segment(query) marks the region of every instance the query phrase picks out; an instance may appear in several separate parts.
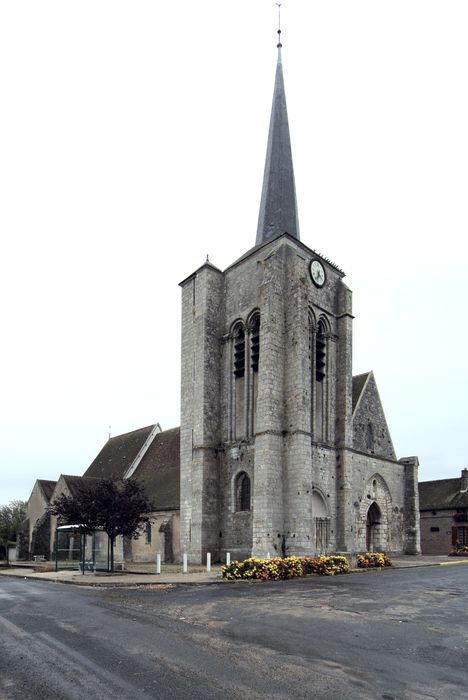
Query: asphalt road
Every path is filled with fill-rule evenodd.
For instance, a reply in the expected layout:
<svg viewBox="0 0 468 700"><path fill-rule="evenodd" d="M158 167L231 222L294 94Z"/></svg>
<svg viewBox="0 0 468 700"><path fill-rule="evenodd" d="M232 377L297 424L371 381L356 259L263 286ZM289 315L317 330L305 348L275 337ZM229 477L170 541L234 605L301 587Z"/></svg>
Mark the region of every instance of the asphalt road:
<svg viewBox="0 0 468 700"><path fill-rule="evenodd" d="M68 585L8 579L0 580L0 700L168 699L255 698L410 699L435 698L439 700L468 698L468 564L365 573L333 578L311 578L279 583L242 583L168 588L92 589Z"/></svg>

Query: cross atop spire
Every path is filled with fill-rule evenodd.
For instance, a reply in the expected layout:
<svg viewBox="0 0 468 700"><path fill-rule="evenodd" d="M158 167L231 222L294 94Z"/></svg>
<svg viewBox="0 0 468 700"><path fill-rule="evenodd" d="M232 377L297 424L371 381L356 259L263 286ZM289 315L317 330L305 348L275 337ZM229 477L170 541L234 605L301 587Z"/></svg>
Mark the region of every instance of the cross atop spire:
<svg viewBox="0 0 468 700"><path fill-rule="evenodd" d="M299 228L291 147L284 84L282 66L281 50L282 46L281 39L280 11L281 3L277 3L279 15L278 34L278 55L266 158L256 241L257 246L286 232L299 239Z"/></svg>

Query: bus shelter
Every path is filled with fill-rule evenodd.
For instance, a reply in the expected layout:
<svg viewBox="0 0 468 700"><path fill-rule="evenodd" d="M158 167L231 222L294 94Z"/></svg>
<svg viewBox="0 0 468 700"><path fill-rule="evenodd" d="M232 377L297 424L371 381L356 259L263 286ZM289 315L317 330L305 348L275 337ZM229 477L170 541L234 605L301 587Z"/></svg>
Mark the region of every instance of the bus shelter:
<svg viewBox="0 0 468 700"><path fill-rule="evenodd" d="M108 535L103 531L96 530L91 534L83 533L81 525L63 525L56 528L55 554L55 570L81 570L83 574L92 571L110 571L110 541Z"/></svg>

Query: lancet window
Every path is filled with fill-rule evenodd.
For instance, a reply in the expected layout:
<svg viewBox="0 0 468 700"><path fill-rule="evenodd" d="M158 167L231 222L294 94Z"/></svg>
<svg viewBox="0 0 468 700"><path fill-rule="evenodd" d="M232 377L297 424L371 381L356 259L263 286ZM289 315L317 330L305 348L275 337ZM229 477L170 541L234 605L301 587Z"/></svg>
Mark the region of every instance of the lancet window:
<svg viewBox="0 0 468 700"><path fill-rule="evenodd" d="M235 324L231 333L232 351L231 410L231 439L236 440L251 436L255 433L256 425L256 410L258 386L258 375L260 356L260 316L259 312L253 312L247 321L246 325L240 320Z"/></svg>

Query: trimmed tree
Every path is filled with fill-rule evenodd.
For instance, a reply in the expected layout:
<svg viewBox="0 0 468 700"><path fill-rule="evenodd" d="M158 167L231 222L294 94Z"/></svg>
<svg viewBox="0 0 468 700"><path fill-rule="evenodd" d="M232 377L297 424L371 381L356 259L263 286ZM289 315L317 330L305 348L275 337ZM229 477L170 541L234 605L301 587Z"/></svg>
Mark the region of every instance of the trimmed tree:
<svg viewBox="0 0 468 700"><path fill-rule="evenodd" d="M130 538L137 539L150 520L148 514L153 510L153 506L137 482L129 480L89 479L76 486L74 495L68 496L62 493L49 508L49 514L56 515L61 525L80 525L81 533L90 534L96 530L102 530L106 532L110 541L110 571L114 572L114 542L119 535Z"/></svg>
<svg viewBox="0 0 468 700"><path fill-rule="evenodd" d="M19 500L13 500L7 505L0 506L0 545L4 548L7 565L9 564L9 552L8 548L10 544L15 544L17 533L26 517L26 513L27 503Z"/></svg>

